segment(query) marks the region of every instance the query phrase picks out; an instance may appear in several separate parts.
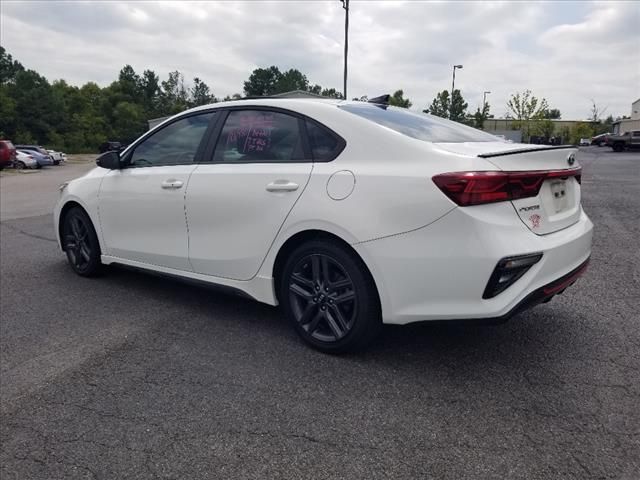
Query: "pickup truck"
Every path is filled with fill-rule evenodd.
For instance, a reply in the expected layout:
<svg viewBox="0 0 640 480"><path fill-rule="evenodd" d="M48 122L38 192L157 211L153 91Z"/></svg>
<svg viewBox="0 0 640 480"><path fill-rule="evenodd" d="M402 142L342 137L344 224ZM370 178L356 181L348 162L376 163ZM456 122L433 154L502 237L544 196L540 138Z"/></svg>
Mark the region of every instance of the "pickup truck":
<svg viewBox="0 0 640 480"><path fill-rule="evenodd" d="M636 130L619 135L611 135L607 137L607 145L611 147L615 152L620 152L626 149L640 148L640 130Z"/></svg>

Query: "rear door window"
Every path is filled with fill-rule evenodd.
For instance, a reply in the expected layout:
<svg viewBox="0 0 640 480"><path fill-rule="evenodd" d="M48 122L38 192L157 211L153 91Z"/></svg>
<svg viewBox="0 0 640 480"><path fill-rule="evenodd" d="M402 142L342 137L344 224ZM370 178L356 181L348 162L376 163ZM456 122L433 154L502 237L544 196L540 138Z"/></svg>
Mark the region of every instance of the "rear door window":
<svg viewBox="0 0 640 480"><path fill-rule="evenodd" d="M264 110L231 110L227 117L218 139L213 159L214 163L274 163L306 161L304 151L301 129L301 122L297 117L279 112Z"/></svg>
<svg viewBox="0 0 640 480"><path fill-rule="evenodd" d="M363 102L362 104L354 103L337 106L341 109L403 134L412 138L430 142L458 143L465 142L492 142L501 141L499 138L479 130L448 120L428 114L414 112L403 108L382 106Z"/></svg>

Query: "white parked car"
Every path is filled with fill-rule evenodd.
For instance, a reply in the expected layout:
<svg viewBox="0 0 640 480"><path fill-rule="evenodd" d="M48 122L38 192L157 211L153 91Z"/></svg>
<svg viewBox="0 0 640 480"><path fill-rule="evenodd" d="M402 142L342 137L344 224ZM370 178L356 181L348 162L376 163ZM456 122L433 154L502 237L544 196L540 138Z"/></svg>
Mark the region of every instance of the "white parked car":
<svg viewBox="0 0 640 480"><path fill-rule="evenodd" d="M34 169L41 168L34 156L28 153L22 151L16 150L16 160L12 163L14 164L14 168L19 169Z"/></svg>
<svg viewBox="0 0 640 480"><path fill-rule="evenodd" d="M332 100L262 98L220 103L188 110L156 126L120 153L108 152L97 159L98 168L62 186L54 216L58 238L74 271L88 277L105 265L120 264L227 287L271 305L280 305L303 339L322 351L339 352L364 346L377 334L382 323L401 324L425 320L462 319L503 319L564 291L585 269L590 255L593 227L580 204L581 169L575 161L575 148L505 143L488 134L447 120L381 104Z"/></svg>
<svg viewBox="0 0 640 480"><path fill-rule="evenodd" d="M591 139L589 138L581 138L579 142L579 146L590 146L591 144Z"/></svg>
<svg viewBox="0 0 640 480"><path fill-rule="evenodd" d="M47 150L47 151L55 162L60 163L66 161L66 156L64 153L52 150Z"/></svg>

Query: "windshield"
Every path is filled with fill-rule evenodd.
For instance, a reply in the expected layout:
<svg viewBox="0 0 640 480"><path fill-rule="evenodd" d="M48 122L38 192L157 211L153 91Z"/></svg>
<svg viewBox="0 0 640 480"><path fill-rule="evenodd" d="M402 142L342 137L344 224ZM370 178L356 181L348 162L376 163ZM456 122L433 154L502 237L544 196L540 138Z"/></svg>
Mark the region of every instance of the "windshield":
<svg viewBox="0 0 640 480"><path fill-rule="evenodd" d="M466 142L488 142L505 141L497 137L476 129L448 120L428 114L414 112L403 108L395 107L386 107L362 102L361 104L353 103L337 106L346 111L357 115L410 137L429 142L457 143Z"/></svg>

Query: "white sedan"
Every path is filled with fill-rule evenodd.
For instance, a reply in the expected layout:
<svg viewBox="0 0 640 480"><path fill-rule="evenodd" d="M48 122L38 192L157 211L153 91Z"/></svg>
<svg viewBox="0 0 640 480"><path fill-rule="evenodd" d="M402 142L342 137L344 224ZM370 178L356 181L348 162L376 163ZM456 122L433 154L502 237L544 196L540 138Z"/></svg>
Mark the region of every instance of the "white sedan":
<svg viewBox="0 0 640 480"><path fill-rule="evenodd" d="M26 151L22 151L16 150L16 159L13 163L16 169L34 169L41 168L36 159L31 154Z"/></svg>
<svg viewBox="0 0 640 480"><path fill-rule="evenodd" d="M314 99L263 99L226 102L195 108L172 117L137 139L123 153L107 152L97 159L98 167L81 177L61 186L61 195L54 214L58 240L76 274L94 276L105 264L120 264L226 287L270 305L280 305L301 337L314 347L327 352L340 352L363 347L377 335L382 323L399 324L429 320L481 319L504 320L523 309L562 293L585 269L590 256L593 225L580 206L581 169L575 161L575 148L506 143L486 133L441 118L387 106L381 98L372 103Z"/></svg>

